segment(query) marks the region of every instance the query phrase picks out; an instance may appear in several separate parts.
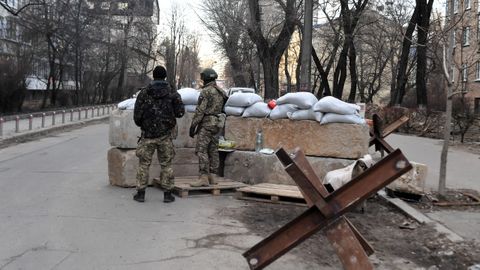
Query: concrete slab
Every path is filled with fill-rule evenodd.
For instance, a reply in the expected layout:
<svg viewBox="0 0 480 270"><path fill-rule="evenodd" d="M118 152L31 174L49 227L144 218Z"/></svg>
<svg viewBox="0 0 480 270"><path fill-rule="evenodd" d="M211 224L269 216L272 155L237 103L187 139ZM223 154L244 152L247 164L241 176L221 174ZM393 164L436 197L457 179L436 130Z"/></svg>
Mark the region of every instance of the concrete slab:
<svg viewBox="0 0 480 270"><path fill-rule="evenodd" d="M110 119L109 136L110 146L125 149L136 149L138 140L141 135L141 131L139 127L134 124L133 117L133 110L114 110L111 115ZM193 117L193 113L186 113L183 117L177 119L177 135L174 141L174 146L180 148L194 148L196 144L196 140L189 137L189 129Z"/></svg>
<svg viewBox="0 0 480 270"><path fill-rule="evenodd" d="M109 181L111 185L123 187L136 187L136 173L138 166L138 159L135 153L136 149L126 149L112 148L107 152L108 166L108 171ZM194 152L194 148L175 148L176 154L172 164L174 175L178 177L185 176L197 176L199 167L198 163L198 159ZM149 183L153 183L153 178L159 178L161 170L156 153L153 156L149 172Z"/></svg>
<svg viewBox="0 0 480 270"><path fill-rule="evenodd" d="M369 140L369 126L363 125L345 124L337 123L322 125L315 121L304 120L300 121L295 121L287 119L276 120L256 118L245 118L229 116L226 121L225 134L226 139L235 141L237 150L251 151L255 150L255 145L256 133L258 129L262 129L264 140L264 147L275 149L281 147L290 152L299 147L304 151L306 155L324 157L328 157L352 159L358 159L367 153Z"/></svg>
<svg viewBox="0 0 480 270"><path fill-rule="evenodd" d="M285 171L283 166L275 155L267 155L250 151L237 151L227 154L224 172L226 178L250 184L267 183L282 184L295 185L295 183ZM326 174L329 171L344 167L354 162L353 160L315 157L307 157L317 175L322 179Z"/></svg>

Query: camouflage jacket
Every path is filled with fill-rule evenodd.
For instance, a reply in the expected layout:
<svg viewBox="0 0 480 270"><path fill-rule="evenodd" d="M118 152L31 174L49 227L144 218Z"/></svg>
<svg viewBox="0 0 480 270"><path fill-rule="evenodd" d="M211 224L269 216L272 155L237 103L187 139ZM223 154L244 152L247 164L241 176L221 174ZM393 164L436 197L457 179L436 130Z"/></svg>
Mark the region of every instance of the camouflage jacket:
<svg viewBox="0 0 480 270"><path fill-rule="evenodd" d="M185 111L183 103L179 94L171 88L169 84L165 81L152 81L146 88L142 89L137 97L134 109L134 123L142 129L142 137L147 138L157 138L170 133L177 123L175 118L179 118L183 116Z"/></svg>
<svg viewBox="0 0 480 270"><path fill-rule="evenodd" d="M223 109L225 103L228 98L223 90L218 87L215 82L210 82L204 86L200 94L194 117L193 117L191 126L194 127L198 126L207 127L212 127L217 125L218 121L218 114L222 113Z"/></svg>

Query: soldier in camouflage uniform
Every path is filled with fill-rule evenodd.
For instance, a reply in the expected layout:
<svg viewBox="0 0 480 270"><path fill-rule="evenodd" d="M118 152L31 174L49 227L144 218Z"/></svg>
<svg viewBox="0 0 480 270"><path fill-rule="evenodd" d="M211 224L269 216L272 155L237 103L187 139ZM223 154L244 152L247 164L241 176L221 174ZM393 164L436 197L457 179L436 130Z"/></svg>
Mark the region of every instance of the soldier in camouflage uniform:
<svg viewBox="0 0 480 270"><path fill-rule="evenodd" d="M224 120L222 113L224 105L227 99L225 92L217 86L215 81L218 76L213 69L208 68L202 71L201 75L204 85L200 94L197 107L190 128L190 135L192 138L197 134L196 153L199 159L199 171L200 175L198 180L190 185L194 187L207 186L210 184L217 184L217 177L219 166L218 141L218 136L221 124Z"/></svg>
<svg viewBox="0 0 480 270"><path fill-rule="evenodd" d="M174 179L173 170L171 164L175 154L172 137L176 123L176 118L183 117L185 110L180 95L170 87L170 85L165 81L166 75L166 69L160 66L156 66L153 72L153 81L146 88L142 89L140 93L137 97L134 109L134 118L135 124L141 128L142 134L137 147L136 154L139 159L139 166L137 172L137 192L132 199L143 203L145 199L145 191L149 176L149 168L151 164L153 155L156 149L161 169L160 179L161 183L161 187L165 190L164 195L164 202L173 202L175 199L171 193L174 183Z"/></svg>

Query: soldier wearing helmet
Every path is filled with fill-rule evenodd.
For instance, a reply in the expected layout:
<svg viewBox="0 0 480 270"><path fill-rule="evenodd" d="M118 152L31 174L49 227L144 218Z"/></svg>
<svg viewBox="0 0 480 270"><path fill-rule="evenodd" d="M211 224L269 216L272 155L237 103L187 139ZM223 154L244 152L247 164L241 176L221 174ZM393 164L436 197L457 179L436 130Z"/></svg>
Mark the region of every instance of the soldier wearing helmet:
<svg viewBox="0 0 480 270"><path fill-rule="evenodd" d="M222 112L227 97L224 91L216 85L217 74L212 68L206 68L200 73L203 86L198 100L198 104L190 128L190 137L197 135L196 149L195 151L199 159L199 179L190 185L194 187L213 185L218 183L217 178L219 166L218 143L218 134L224 122L225 116Z"/></svg>

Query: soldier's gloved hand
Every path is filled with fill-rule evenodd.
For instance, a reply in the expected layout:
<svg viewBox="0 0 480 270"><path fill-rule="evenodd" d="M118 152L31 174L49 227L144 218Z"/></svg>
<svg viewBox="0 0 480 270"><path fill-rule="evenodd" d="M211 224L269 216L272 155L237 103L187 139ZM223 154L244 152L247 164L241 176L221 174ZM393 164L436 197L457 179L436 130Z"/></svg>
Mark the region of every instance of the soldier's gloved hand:
<svg viewBox="0 0 480 270"><path fill-rule="evenodd" d="M189 135L191 138L195 138L194 137L196 133L196 126L191 126L189 131Z"/></svg>

